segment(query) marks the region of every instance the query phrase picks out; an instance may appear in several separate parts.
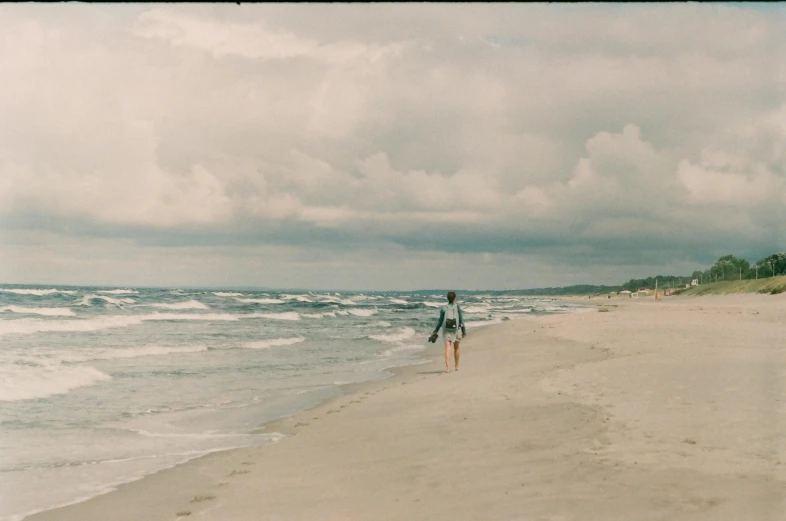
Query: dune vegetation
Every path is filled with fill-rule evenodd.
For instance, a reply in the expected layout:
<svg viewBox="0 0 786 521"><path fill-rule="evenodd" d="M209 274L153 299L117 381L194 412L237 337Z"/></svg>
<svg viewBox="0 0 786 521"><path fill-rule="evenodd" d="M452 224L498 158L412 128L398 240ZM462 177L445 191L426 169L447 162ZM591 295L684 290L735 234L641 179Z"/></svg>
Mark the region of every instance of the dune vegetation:
<svg viewBox="0 0 786 521"><path fill-rule="evenodd" d="M782 293L786 291L786 275L759 279L737 280L723 281L711 283L707 283L687 289L672 290L672 294L689 295L717 295L739 293L752 293L777 294Z"/></svg>

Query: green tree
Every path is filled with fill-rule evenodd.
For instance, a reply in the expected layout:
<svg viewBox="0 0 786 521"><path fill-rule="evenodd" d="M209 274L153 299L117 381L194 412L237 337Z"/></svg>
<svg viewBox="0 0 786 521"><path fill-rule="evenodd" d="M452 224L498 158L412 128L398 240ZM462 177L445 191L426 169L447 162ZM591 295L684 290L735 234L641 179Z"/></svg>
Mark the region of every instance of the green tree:
<svg viewBox="0 0 786 521"><path fill-rule="evenodd" d="M750 263L743 259L739 259L731 255L727 255L718 259L710 269L708 274L711 281L734 280L738 280L743 275L747 275L750 267Z"/></svg>
<svg viewBox="0 0 786 521"><path fill-rule="evenodd" d="M786 252L781 252L770 255L764 259L757 261L755 265L758 266L758 275L760 278L765 277L769 277L786 274Z"/></svg>

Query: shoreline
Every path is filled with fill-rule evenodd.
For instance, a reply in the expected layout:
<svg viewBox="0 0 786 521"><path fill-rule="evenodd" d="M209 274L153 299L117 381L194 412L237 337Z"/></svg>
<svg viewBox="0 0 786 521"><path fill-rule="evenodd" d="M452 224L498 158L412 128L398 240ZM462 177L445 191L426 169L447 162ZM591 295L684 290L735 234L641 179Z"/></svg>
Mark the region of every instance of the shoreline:
<svg viewBox="0 0 786 521"><path fill-rule="evenodd" d="M340 394L326 399L312 406L266 422L250 432L252 434L280 434L282 439L294 435L290 419L299 415L303 415L327 405L349 394L359 392L369 385L393 378L408 368L416 367L429 361L420 361L426 358L427 348L415 354L413 362L405 365L387 367L383 371L389 375L369 380L334 385ZM12 518L21 521L35 520L39 516L57 512L65 508L77 506L103 496L116 493L124 487L150 478L160 473L174 471L179 468L200 459L246 449L263 449L272 444L279 443L279 439L258 444L219 449L198 455L169 467L163 468L144 475L115 485L109 485L105 491L66 503L29 513L20 518ZM281 429L272 429L273 425Z"/></svg>
<svg viewBox="0 0 786 521"><path fill-rule="evenodd" d="M782 353L786 299L779 296L748 295L724 297L668 297L662 301L633 299L581 300L609 312L550 315L509 321L473 330L462 344L462 371L444 374L441 346L430 346L416 356L425 362L388 369L390 377L340 386L342 395L299 413L264 424L259 432L286 434L279 442L211 453L129 483L89 500L25 517L26 521L181 519L227 520L394 519L607 519L780 519L786 508L786 444L780 441L786 433L786 412L777 405L786 394L779 384L786 356Z"/></svg>
<svg viewBox="0 0 786 521"><path fill-rule="evenodd" d="M440 341L435 344L427 344L424 349L415 352L410 363L402 365L395 365L385 368L382 376L368 380L357 382L337 384L333 387L339 394L335 396L324 398L315 405L310 405L304 409L289 413L281 417L267 421L251 431L250 434L281 435L285 438L294 434L292 424L300 423L287 421L298 415L303 414L340 399L346 395L363 391L367 387L377 382L382 382L404 374L408 368L413 368L429 362L437 362L442 363L443 356ZM121 480L114 484L107 485L103 491L90 494L72 501L30 512L20 517L10 518L19 521L30 520L37 516L87 502L104 495L115 493L119 489L135 482L147 479L159 473L173 470L202 458L233 451L251 448L264 448L281 440L277 439L272 441L265 441L257 444L218 449L202 454L196 455L173 465L155 470L143 475ZM473 332L496 326L504 322L488 324L483 324L474 328ZM557 297L547 297L556 300L570 300ZM523 320L532 320L532 316ZM585 307L592 307L580 302Z"/></svg>
<svg viewBox="0 0 786 521"><path fill-rule="evenodd" d="M227 455L233 452L251 449L263 449L295 434L297 427L303 426L293 419L303 415L307 415L311 412L328 407L331 403L352 394L366 390L381 382L407 374L407 370L415 368L431 361L439 361L443 358L441 351L435 354L429 354L429 348L433 349L433 345L429 344L426 348L415 353L412 362L404 365L396 365L388 367L383 370L387 374L379 378L357 382L338 384L334 386L340 394L326 399L312 406L263 423L257 428L251 431L251 434L281 434L281 439L255 444L215 450L204 454L198 455L169 467L163 468L133 479L109 486L105 491L67 503L25 514L19 521L34 521L40 516L45 516L56 513L63 509L80 505L104 496L117 493L126 487L153 477L161 473L171 472L204 458L217 457L223 454ZM496 325L496 324L479 326L478 330Z"/></svg>

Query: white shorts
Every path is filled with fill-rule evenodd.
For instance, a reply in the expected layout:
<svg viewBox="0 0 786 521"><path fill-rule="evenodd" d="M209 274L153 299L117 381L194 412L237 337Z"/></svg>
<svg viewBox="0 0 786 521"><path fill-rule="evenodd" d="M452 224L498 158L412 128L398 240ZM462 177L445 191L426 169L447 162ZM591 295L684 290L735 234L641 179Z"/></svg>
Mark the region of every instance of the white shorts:
<svg viewBox="0 0 786 521"><path fill-rule="evenodd" d="M454 331L448 331L443 329L443 337L445 342L449 342L451 343L460 341L462 337L461 329Z"/></svg>

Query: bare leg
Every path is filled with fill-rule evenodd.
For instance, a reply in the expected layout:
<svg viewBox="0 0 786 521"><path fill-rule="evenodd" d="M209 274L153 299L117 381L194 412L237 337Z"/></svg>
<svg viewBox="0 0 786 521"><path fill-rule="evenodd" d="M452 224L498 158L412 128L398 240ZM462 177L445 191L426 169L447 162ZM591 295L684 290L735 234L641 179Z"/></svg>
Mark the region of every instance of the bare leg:
<svg viewBox="0 0 786 521"><path fill-rule="evenodd" d="M457 341L455 342L454 343L454 352L455 366L455 370L458 371L459 369L459 361L460 357L459 342Z"/></svg>
<svg viewBox="0 0 786 521"><path fill-rule="evenodd" d="M446 372L450 372L449 364L450 360L450 349L451 343L446 341L445 344L445 356Z"/></svg>

